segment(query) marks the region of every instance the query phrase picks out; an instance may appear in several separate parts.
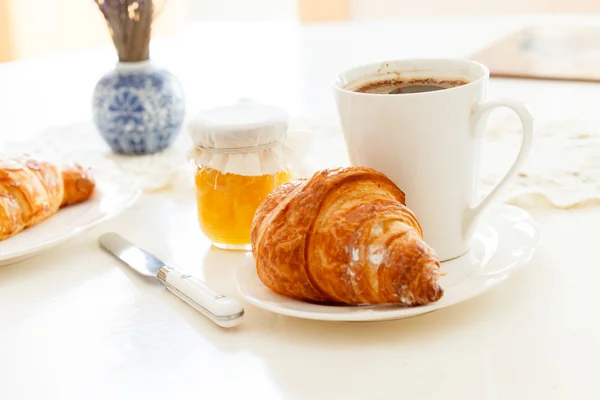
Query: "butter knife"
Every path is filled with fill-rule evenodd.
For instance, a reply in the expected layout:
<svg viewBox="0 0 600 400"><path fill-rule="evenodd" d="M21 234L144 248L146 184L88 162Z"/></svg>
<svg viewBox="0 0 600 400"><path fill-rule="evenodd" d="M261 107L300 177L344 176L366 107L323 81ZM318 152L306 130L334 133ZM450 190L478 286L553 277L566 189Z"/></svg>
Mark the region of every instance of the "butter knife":
<svg viewBox="0 0 600 400"><path fill-rule="evenodd" d="M213 292L203 283L191 275L181 273L145 250L135 246L116 233L105 233L98 238L101 247L140 274L144 276L154 277L172 293L220 326L227 328L235 326L241 322L244 312L242 306L234 299Z"/></svg>

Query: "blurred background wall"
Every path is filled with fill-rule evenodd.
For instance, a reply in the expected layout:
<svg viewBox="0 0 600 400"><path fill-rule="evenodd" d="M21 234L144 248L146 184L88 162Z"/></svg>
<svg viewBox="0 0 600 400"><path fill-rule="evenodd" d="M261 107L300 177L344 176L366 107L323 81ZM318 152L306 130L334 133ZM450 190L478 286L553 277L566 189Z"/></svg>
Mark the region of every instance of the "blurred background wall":
<svg viewBox="0 0 600 400"><path fill-rule="evenodd" d="M19 59L26 59L45 56L58 52L111 44L110 39L104 19L93 0L0 0L0 61ZM175 33L177 29L190 20L188 9L188 2L193 0L170 0L164 11L156 21L155 36L163 36Z"/></svg>
<svg viewBox="0 0 600 400"><path fill-rule="evenodd" d="M416 16L424 16L471 15L498 13L502 14L515 13L585 13L600 12L600 0L423 0L419 1L397 0L348 0L351 19L374 19L405 15ZM373 7L373 3L377 3L377 7Z"/></svg>
<svg viewBox="0 0 600 400"><path fill-rule="evenodd" d="M600 13L600 0L424 0L420 1L408 0L168 0L164 12L157 21L154 36L170 36L188 24L200 21L273 20L293 21L300 23L315 23L327 21L366 20L388 18L486 14L495 13ZM93 0L0 0L0 61L35 58L50 55L57 52L82 48L107 45L110 41L104 21Z"/></svg>

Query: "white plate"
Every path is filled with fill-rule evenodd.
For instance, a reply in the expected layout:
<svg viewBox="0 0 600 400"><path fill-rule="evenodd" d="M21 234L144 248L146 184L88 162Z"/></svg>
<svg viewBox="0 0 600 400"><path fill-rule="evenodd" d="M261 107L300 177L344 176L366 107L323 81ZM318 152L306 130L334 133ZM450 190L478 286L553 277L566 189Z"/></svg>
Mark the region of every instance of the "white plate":
<svg viewBox="0 0 600 400"><path fill-rule="evenodd" d="M530 260L541 238L541 230L526 211L516 207L505 205L498 205L491 208L483 218L474 236L470 252L459 258L441 264L441 271L446 275L441 277L440 282L445 291L444 295L438 302L417 307L379 306L329 306L307 303L276 294L266 287L257 276L253 259L238 269L236 277L238 291L249 303L269 311L289 316L308 319L336 321L374 321L400 319L427 313L465 301L488 290L508 277L510 273Z"/></svg>
<svg viewBox="0 0 600 400"><path fill-rule="evenodd" d="M95 193L88 201L62 208L54 215L38 224L0 242L0 266L6 265L32 257L79 234L92 227L117 215L132 205L138 198L141 192L140 186L136 181L121 174L97 172L95 176L97 184Z"/></svg>

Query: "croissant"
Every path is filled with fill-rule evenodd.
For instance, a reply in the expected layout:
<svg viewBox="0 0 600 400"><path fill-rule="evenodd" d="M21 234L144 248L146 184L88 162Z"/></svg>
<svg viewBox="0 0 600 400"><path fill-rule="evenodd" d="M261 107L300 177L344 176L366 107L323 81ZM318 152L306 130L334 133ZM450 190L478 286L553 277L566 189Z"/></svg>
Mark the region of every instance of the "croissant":
<svg viewBox="0 0 600 400"><path fill-rule="evenodd" d="M16 158L0 160L0 241L48 218L57 212L60 207L84 201L90 198L95 188L95 181L90 171L78 165L68 165L60 167L44 160L38 160L23 156Z"/></svg>
<svg viewBox="0 0 600 400"><path fill-rule="evenodd" d="M405 194L384 174L365 167L346 167L319 171L309 179L297 179L274 189L260 205L254 216L251 231L252 252L259 278L266 286L276 293L303 301L322 303L343 303L351 305L392 304L407 306L422 305L439 300L444 292L439 283L439 259L433 250L424 242L421 227L412 211L405 206Z"/></svg>

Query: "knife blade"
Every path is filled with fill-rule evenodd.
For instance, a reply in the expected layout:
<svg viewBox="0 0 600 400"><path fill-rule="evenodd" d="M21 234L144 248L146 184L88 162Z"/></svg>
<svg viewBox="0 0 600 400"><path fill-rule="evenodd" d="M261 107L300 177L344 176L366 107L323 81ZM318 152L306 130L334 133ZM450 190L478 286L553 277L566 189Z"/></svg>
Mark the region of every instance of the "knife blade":
<svg viewBox="0 0 600 400"><path fill-rule="evenodd" d="M134 245L116 233L105 233L98 238L101 247L141 275L155 278L172 293L220 326L227 328L238 325L241 321L245 310L235 299L213 292L203 283L193 276L185 274L170 266L149 252Z"/></svg>

